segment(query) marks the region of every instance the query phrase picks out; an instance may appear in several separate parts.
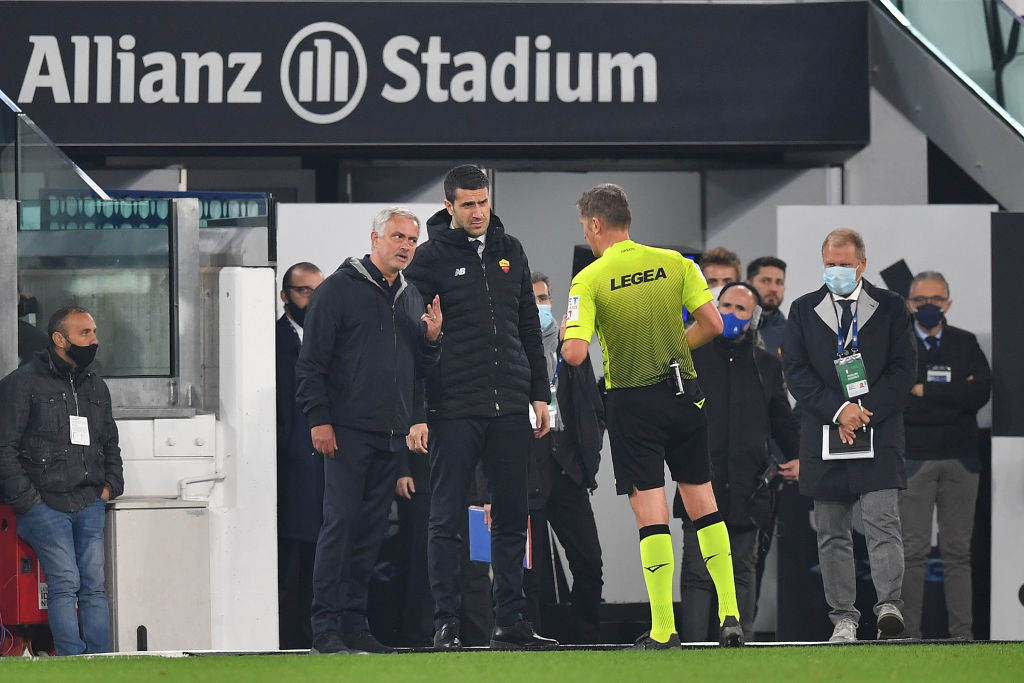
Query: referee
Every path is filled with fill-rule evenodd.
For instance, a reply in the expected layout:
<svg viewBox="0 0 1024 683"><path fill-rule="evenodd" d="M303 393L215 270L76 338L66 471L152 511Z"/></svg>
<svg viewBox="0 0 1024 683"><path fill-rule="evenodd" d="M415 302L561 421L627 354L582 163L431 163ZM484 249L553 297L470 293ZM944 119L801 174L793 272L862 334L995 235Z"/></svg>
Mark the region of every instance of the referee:
<svg viewBox="0 0 1024 683"><path fill-rule="evenodd" d="M695 523L701 554L717 589L722 646L740 646L744 641L739 619L728 534L710 483L711 469L704 404L690 352L719 334L724 327L705 280L694 263L676 252L634 243L629 236L631 217L626 193L616 184L601 184L585 192L576 204L586 239L598 259L577 274L570 287L563 358L576 366L587 356L592 335L596 330L603 350L607 401L607 422L617 494L628 495L639 529L641 562L651 605L652 628L633 645L638 649L671 649L681 647L674 620L672 596L675 563L664 484L665 463L676 481L688 515ZM692 313L695 323L684 331L682 308Z"/></svg>

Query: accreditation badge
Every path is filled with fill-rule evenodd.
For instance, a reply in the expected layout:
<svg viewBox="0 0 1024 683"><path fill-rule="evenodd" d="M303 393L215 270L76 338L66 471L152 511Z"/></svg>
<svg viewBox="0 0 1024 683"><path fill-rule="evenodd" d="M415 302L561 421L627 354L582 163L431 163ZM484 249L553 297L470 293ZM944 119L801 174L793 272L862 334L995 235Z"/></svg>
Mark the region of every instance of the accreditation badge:
<svg viewBox="0 0 1024 683"><path fill-rule="evenodd" d="M942 365L927 365L926 380L929 383L935 382L946 383L951 382L951 367Z"/></svg>
<svg viewBox="0 0 1024 683"><path fill-rule="evenodd" d="M69 415L70 425L70 441L74 445L90 446L90 437L88 424L88 420L85 416Z"/></svg>
<svg viewBox="0 0 1024 683"><path fill-rule="evenodd" d="M833 360L835 365L840 383L843 389L844 395L847 399L853 398L868 393L869 389L865 367L861 354L857 352Z"/></svg>

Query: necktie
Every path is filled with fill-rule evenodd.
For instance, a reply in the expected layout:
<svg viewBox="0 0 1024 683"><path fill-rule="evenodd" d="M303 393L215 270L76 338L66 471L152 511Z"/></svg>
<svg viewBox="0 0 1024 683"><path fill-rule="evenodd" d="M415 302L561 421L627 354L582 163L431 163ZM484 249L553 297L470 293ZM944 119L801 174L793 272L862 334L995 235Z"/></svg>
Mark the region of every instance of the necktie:
<svg viewBox="0 0 1024 683"><path fill-rule="evenodd" d="M482 258L482 253L484 245L480 239L472 239L470 241L479 258L483 259Z"/></svg>
<svg viewBox="0 0 1024 683"><path fill-rule="evenodd" d="M940 360L939 339L934 336L927 336L925 342L927 349L927 360L929 364L938 364Z"/></svg>
<svg viewBox="0 0 1024 683"><path fill-rule="evenodd" d="M844 340L845 340L849 332L853 317L852 312L852 304L855 302L851 299L840 299L838 302L842 309L842 313L840 323L840 328Z"/></svg>

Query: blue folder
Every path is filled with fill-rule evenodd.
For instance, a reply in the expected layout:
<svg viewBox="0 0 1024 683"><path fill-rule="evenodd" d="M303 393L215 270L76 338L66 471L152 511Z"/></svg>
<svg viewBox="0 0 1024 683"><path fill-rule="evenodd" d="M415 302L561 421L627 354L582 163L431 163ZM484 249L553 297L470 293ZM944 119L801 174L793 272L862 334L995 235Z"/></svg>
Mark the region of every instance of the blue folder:
<svg viewBox="0 0 1024 683"><path fill-rule="evenodd" d="M468 509L469 529L470 559L474 561L491 563L491 535L484 518L484 508L479 506L470 506ZM532 531L529 518L528 517L526 550L523 563L524 568L532 570Z"/></svg>

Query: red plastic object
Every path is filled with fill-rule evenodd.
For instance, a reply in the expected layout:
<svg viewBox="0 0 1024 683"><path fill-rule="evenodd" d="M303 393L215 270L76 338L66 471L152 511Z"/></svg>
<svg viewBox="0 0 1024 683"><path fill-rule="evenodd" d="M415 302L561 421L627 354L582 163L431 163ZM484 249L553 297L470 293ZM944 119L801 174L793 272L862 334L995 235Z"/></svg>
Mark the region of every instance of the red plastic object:
<svg viewBox="0 0 1024 683"><path fill-rule="evenodd" d="M43 624L48 623L48 612L45 606L46 597L45 576L34 552L17 534L17 519L12 507L0 504L0 618L5 626L18 625Z"/></svg>

